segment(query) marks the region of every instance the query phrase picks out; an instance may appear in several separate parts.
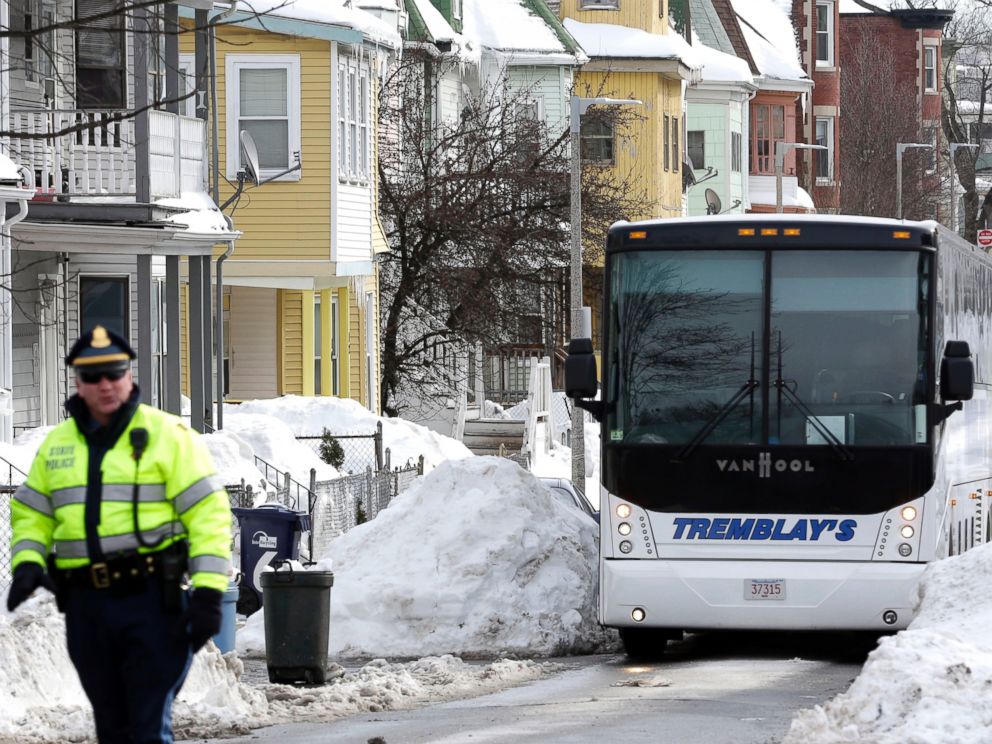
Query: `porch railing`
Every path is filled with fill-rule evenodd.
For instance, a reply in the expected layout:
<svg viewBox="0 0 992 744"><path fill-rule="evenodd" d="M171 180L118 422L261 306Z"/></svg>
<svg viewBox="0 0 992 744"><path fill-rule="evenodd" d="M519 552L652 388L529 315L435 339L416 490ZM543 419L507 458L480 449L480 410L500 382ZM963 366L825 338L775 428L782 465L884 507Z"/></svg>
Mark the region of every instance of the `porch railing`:
<svg viewBox="0 0 992 744"><path fill-rule="evenodd" d="M16 133L8 144L11 159L28 167L35 175L36 200L68 201L73 197L134 197L136 193L136 155L135 122L131 112L115 110L12 110L10 115L11 131ZM152 199L180 196L182 191L206 191L207 158L205 121L160 111L151 111L149 115L149 158L150 190Z"/></svg>

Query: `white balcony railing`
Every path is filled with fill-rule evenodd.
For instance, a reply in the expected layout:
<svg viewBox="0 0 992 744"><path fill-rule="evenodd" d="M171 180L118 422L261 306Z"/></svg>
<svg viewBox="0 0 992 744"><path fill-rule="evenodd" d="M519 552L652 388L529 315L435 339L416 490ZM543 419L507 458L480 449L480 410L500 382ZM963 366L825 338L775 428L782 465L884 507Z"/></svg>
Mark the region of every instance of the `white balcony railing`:
<svg viewBox="0 0 992 744"><path fill-rule="evenodd" d="M136 160L135 123L129 112L81 110L11 110L11 130L17 134L9 143L10 155L15 161L28 167L35 175L36 199L64 200L74 197L136 197ZM153 110L149 115L149 169L151 198L178 197L182 191L207 191L206 123L201 120Z"/></svg>

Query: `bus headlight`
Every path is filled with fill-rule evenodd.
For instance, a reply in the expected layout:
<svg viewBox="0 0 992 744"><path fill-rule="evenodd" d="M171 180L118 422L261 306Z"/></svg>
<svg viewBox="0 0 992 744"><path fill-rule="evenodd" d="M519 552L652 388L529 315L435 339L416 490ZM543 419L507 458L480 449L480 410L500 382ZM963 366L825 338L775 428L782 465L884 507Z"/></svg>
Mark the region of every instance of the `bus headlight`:
<svg viewBox="0 0 992 744"><path fill-rule="evenodd" d="M630 534L632 528L630 524L626 522L623 522L618 525L618 531L620 534L625 536Z"/></svg>
<svg viewBox="0 0 992 744"><path fill-rule="evenodd" d="M901 557L908 557L912 552L912 546L907 543L901 543L898 547L898 551Z"/></svg>
<svg viewBox="0 0 992 744"><path fill-rule="evenodd" d="M627 554L632 551L632 544L629 540L624 540L619 543L619 548L622 553Z"/></svg>
<svg viewBox="0 0 992 744"><path fill-rule="evenodd" d="M910 522L914 520L917 515L917 511L915 507L911 506L907 506L902 509L901 514L904 521Z"/></svg>
<svg viewBox="0 0 992 744"><path fill-rule="evenodd" d="M915 532L914 528L910 525L905 525L900 529L900 533L904 539L909 539L914 536Z"/></svg>
<svg viewBox="0 0 992 744"><path fill-rule="evenodd" d="M631 513L631 507L627 504L619 504L616 509L616 513L619 518L624 519L628 518Z"/></svg>

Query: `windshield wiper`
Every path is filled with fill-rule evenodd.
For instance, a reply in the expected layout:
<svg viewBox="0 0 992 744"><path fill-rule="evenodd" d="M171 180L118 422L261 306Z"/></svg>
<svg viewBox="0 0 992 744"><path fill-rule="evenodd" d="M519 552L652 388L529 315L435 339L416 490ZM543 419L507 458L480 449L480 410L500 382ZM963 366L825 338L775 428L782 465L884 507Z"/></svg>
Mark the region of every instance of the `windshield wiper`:
<svg viewBox="0 0 992 744"><path fill-rule="evenodd" d="M782 335L780 330L778 336L778 355L777 378L774 383L779 393L779 400L777 408L779 417L779 431L781 431L781 413L782 409L781 396L785 396L807 419L840 459L846 461L854 461L854 456L852 452L808 407L789 386L790 381L782 379Z"/></svg>
<svg viewBox="0 0 992 744"><path fill-rule="evenodd" d="M761 385L755 378L755 347L754 332L751 336L751 368L750 377L740 388L731 399L726 402L704 425L697 433L675 457L673 462L680 462L689 456L715 429L746 396L750 397L751 408L750 417L753 426L753 391Z"/></svg>

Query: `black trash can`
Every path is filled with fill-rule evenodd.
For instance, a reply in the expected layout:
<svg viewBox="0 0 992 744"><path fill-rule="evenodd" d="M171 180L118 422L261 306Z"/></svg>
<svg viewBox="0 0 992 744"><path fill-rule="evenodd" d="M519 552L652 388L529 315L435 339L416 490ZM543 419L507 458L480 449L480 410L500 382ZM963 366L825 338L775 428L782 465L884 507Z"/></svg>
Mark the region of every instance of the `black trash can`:
<svg viewBox="0 0 992 744"><path fill-rule="evenodd" d="M275 570L261 573L261 583L264 595L264 625L267 667L270 682L287 684L295 682L321 684L325 683L328 651L330 604L330 593L333 582L333 571L294 571L289 563L274 564Z"/></svg>
<svg viewBox="0 0 992 744"><path fill-rule="evenodd" d="M266 504L253 509L237 508L232 510L240 524L240 570L242 575L237 606L238 614L249 615L258 610L264 600L259 577L265 567L276 561L298 559L301 533L310 529L310 519L308 514L295 511L281 504Z"/></svg>

